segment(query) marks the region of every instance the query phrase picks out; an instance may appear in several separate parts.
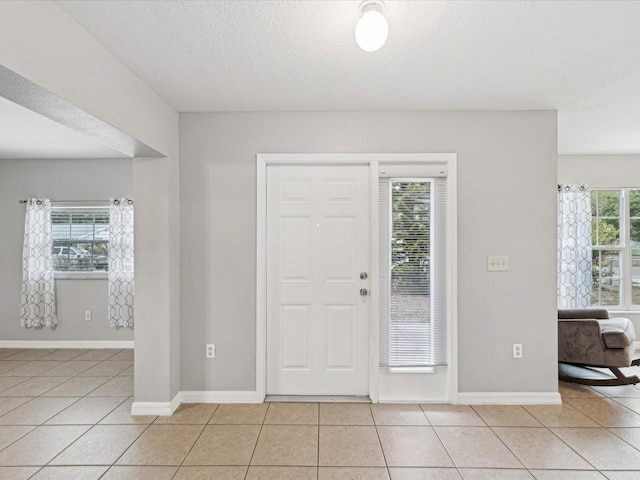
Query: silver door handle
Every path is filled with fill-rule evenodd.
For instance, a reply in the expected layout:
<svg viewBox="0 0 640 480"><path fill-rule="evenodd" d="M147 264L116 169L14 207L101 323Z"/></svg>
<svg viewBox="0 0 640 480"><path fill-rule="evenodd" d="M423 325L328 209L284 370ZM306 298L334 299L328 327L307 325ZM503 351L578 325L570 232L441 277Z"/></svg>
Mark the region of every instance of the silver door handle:
<svg viewBox="0 0 640 480"><path fill-rule="evenodd" d="M362 288L361 290L360 288L360 295L363 296L367 296L368 294L368 290L366 288Z"/></svg>
<svg viewBox="0 0 640 480"><path fill-rule="evenodd" d="M368 278L368 274L365 272L361 272L360 275L360 279L363 279L364 280Z"/></svg>

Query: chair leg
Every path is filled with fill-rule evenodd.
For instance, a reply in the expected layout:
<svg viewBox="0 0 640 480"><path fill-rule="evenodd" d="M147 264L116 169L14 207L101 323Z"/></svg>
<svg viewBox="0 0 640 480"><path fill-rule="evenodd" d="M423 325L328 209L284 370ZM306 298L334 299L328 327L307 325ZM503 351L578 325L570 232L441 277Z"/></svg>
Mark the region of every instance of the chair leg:
<svg viewBox="0 0 640 480"><path fill-rule="evenodd" d="M592 386L616 386L631 385L640 383L640 378L636 375L627 376L617 367L598 367L601 368L608 368L612 372L614 376L607 375L586 366L580 365L564 364L570 368L570 371L575 372L575 374L568 373L561 368L558 378L562 381Z"/></svg>
<svg viewBox="0 0 640 480"><path fill-rule="evenodd" d="M618 385L629 385L633 384L640 383L640 378L636 375L627 376L623 373L622 373L618 367L608 367L614 374L621 383Z"/></svg>

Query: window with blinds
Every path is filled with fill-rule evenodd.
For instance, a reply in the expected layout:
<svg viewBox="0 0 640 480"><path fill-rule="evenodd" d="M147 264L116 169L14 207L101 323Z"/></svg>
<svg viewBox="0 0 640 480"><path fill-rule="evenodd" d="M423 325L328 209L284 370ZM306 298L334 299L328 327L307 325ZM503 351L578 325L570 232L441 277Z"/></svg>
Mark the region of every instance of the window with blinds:
<svg viewBox="0 0 640 480"><path fill-rule="evenodd" d="M58 272L91 272L108 270L109 211L107 207L66 207L53 205L51 214L52 228L54 270Z"/></svg>
<svg viewBox="0 0 640 480"><path fill-rule="evenodd" d="M399 370L409 369L424 370L446 363L446 178L380 178L379 188L381 285L380 306L380 360L381 366Z"/></svg>

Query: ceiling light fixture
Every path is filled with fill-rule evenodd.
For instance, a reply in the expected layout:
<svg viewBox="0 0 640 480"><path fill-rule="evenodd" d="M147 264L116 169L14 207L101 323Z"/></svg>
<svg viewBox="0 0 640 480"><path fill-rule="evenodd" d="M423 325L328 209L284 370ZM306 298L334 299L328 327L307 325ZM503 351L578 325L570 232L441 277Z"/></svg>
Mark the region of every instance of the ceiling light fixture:
<svg viewBox="0 0 640 480"><path fill-rule="evenodd" d="M382 12L384 8L384 2L381 0L365 0L360 4L359 9L361 17L357 24L355 31L356 42L363 51L372 52L376 51L382 47L386 41L388 34L388 23Z"/></svg>

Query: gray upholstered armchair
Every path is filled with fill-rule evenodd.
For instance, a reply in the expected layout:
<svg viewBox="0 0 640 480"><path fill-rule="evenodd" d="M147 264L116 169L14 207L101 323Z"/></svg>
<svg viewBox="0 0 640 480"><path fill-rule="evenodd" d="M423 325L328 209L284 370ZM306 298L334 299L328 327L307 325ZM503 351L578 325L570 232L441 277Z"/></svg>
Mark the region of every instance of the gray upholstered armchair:
<svg viewBox="0 0 640 480"><path fill-rule="evenodd" d="M640 379L637 375L627 376L621 372L620 368L640 365L640 358L636 358L634 348L635 334L632 322L625 318L609 318L607 310L603 309L558 310L558 359L560 363L560 380L590 385L623 385L639 383ZM614 376L608 374L590 367L609 369Z"/></svg>

